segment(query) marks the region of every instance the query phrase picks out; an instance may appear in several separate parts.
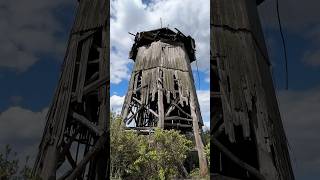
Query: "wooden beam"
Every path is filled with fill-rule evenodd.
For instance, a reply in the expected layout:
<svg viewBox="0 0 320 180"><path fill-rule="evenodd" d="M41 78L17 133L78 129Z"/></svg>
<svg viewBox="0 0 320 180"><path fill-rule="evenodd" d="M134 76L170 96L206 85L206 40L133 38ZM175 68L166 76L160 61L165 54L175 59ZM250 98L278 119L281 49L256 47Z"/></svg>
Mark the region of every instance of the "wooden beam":
<svg viewBox="0 0 320 180"><path fill-rule="evenodd" d="M266 180L264 176L255 168L241 160L237 157L222 144L214 137L211 137L211 140L214 146L215 146L227 157L232 161L238 165L242 168L246 170L255 177L260 180Z"/></svg>
<svg viewBox="0 0 320 180"><path fill-rule="evenodd" d="M196 95L194 90L194 94L190 96L190 108L192 119L194 121L192 121L194 136L196 144L196 146L198 154L200 171L200 176L202 177L206 177L208 173L207 159L206 158L204 151L204 147L200 134L199 129L199 117L196 111L195 98Z"/></svg>
<svg viewBox="0 0 320 180"><path fill-rule="evenodd" d="M86 94L91 91L94 90L98 89L100 86L105 85L109 85L109 81L110 81L108 76L105 77L100 79L84 87L84 90L83 94Z"/></svg>
<svg viewBox="0 0 320 180"><path fill-rule="evenodd" d="M158 118L159 116L156 112L149 108L145 108L155 116ZM136 98L134 97L132 97L132 99L139 103L141 106L142 104L142 102Z"/></svg>
<svg viewBox="0 0 320 180"><path fill-rule="evenodd" d="M76 166L76 163L73 158L70 152L70 150L68 150L65 155L66 155L66 157L68 161L72 167L73 168L77 167Z"/></svg>
<svg viewBox="0 0 320 180"><path fill-rule="evenodd" d="M192 125L185 124L179 123L164 123L165 126L177 127L192 128Z"/></svg>
<svg viewBox="0 0 320 180"><path fill-rule="evenodd" d="M133 118L143 109L143 106L142 106L134 113L136 114L133 114L130 118L125 120L125 122L130 124ZM129 120L130 122L128 122Z"/></svg>
<svg viewBox="0 0 320 180"><path fill-rule="evenodd" d="M164 127L164 119L165 115L164 112L163 95L163 91L159 89L163 88L162 87L162 80L160 79L158 79L158 115L159 113L157 127L161 128L162 130ZM162 73L160 69L159 72L160 73Z"/></svg>
<svg viewBox="0 0 320 180"><path fill-rule="evenodd" d="M90 78L86 81L86 85L88 84L92 84L90 83L94 82L95 79L98 78L99 74L99 72L94 72L96 73L92 74Z"/></svg>
<svg viewBox="0 0 320 180"><path fill-rule="evenodd" d="M88 61L88 64L95 64L99 63L100 59L96 59L94 60Z"/></svg>
<svg viewBox="0 0 320 180"><path fill-rule="evenodd" d="M107 139L104 134L98 139L98 140L95 145L85 156L73 170L73 172L65 179L68 180L75 180L83 171L89 161L100 151L107 141Z"/></svg>
<svg viewBox="0 0 320 180"><path fill-rule="evenodd" d="M154 128L152 127L125 127L126 130L154 130Z"/></svg>
<svg viewBox="0 0 320 180"><path fill-rule="evenodd" d="M108 87L109 83L109 77L105 77L99 80L97 80L85 86L83 90L83 95L87 94L92 91L97 90L100 86L105 85L107 85ZM76 97L74 95L71 100L71 102L75 102L76 101Z"/></svg>
<svg viewBox="0 0 320 180"><path fill-rule="evenodd" d="M177 108L184 114L191 118L192 118L190 114L186 113L184 110L175 103L173 101L173 105Z"/></svg>
<svg viewBox="0 0 320 180"><path fill-rule="evenodd" d="M98 128L99 127L95 125L91 122L85 117L75 112L72 112L71 115L73 118L83 125L87 126L86 127L93 132L98 135L102 135L103 133L103 131Z"/></svg>
<svg viewBox="0 0 320 180"><path fill-rule="evenodd" d="M185 118L177 116L171 116L169 117L165 117L165 120L181 120L185 121L192 122L192 119Z"/></svg>
<svg viewBox="0 0 320 180"><path fill-rule="evenodd" d="M165 116L169 116L169 115L174 109L174 107L173 103L177 103L179 100L179 98L177 97L174 102L172 102L169 108L165 114Z"/></svg>

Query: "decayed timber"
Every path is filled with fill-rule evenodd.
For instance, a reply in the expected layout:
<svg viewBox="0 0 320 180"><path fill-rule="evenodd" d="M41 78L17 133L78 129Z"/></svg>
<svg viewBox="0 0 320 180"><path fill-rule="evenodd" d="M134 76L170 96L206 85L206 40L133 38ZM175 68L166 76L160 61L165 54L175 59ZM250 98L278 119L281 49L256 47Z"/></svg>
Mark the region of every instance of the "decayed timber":
<svg viewBox="0 0 320 180"><path fill-rule="evenodd" d="M109 135L107 131L109 116L109 88L108 84L109 80L109 35L109 1L105 0L80 0L74 25L71 32L65 58L63 63L59 81L54 97L46 118L47 120L42 139L39 147L39 151L34 165L33 174L38 176L45 180L62 179L105 179L108 173L108 168L109 158L107 157L108 151L108 141ZM66 163L71 164L71 169L64 173L61 168ZM85 167L89 170L84 171Z"/></svg>
<svg viewBox="0 0 320 180"><path fill-rule="evenodd" d="M256 3L260 3L263 1L243 0L216 0L211 2L211 31L212 35L211 44L211 82L213 82L211 89L211 99L212 109L215 109L211 116L215 131L221 130L218 126L223 126L224 133L218 133L212 132L212 134L220 134L215 137L225 146L220 146L216 143L213 147L213 172L240 178L248 178L246 171L241 171L235 168L243 166L239 161L235 161L236 158L246 161L250 161L249 165L259 170L259 173L266 179L274 180L279 179L290 180L294 179L287 147L287 142L281 120L270 70L270 65L267 51L257 11ZM259 180L258 173L247 170L251 176L255 175ZM233 164L229 162L230 158L230 153L236 154L233 159ZM253 157L249 152L257 153ZM223 157L229 155L229 160ZM229 150L222 148L221 147L231 148Z"/></svg>
<svg viewBox="0 0 320 180"><path fill-rule="evenodd" d="M129 84L127 95L126 95L122 111L122 115L124 122L128 125L134 123L135 126L130 129L135 129L141 132L141 130L149 130L154 127L165 129L175 129L179 130L183 133L192 132L196 143L196 148L198 152L200 170L201 176L207 175L207 161L204 152L204 148L202 140L200 136L201 128L203 124L200 112L199 103L197 97L190 63L195 61L195 46L194 41L190 36L186 36L179 31L175 32L167 28L162 28L155 30L137 33L135 41L130 53L130 57L135 62Z"/></svg>

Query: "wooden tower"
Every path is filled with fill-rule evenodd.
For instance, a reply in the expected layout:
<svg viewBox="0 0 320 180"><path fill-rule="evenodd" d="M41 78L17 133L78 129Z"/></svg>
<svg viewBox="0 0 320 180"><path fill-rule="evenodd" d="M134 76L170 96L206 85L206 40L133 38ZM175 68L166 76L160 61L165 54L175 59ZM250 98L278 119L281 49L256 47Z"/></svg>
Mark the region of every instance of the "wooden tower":
<svg viewBox="0 0 320 180"><path fill-rule="evenodd" d="M105 0L80 0L78 6L75 21L71 32L59 82L53 100L46 118L47 121L39 148L33 171L34 175L40 176L42 180L69 179L82 179L99 180L108 179L109 147L108 134L107 130L109 122L109 56L109 1Z"/></svg>
<svg viewBox="0 0 320 180"><path fill-rule="evenodd" d="M134 65L128 90L124 103L122 111L122 116L127 126L141 132L149 132L156 127L164 129L175 129L179 130L183 133L193 133L195 140L199 158L200 166L200 170L203 176L207 173L207 164L203 148L203 143L200 135L203 124L201 116L197 97L190 63L195 61L195 42L190 36L186 36L179 31L175 32L167 28L163 28L155 30L137 33L135 36L135 42L130 53L130 58L134 60Z"/></svg>
<svg viewBox="0 0 320 180"><path fill-rule="evenodd" d="M215 0L211 2L211 121L211 156L212 162L210 171L213 178L220 179L238 179L293 180L294 178L287 146L287 142L280 116L270 68L270 64L257 10L257 6L264 0Z"/></svg>

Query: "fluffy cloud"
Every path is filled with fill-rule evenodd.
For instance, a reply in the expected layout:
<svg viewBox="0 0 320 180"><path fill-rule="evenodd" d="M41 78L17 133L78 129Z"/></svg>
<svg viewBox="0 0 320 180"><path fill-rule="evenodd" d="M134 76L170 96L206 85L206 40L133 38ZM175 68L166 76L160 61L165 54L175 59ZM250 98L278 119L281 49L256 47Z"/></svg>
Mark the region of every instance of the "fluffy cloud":
<svg viewBox="0 0 320 180"><path fill-rule="evenodd" d="M205 126L210 127L210 91L208 90L201 90L197 91L198 100L200 105L200 108L202 116Z"/></svg>
<svg viewBox="0 0 320 180"><path fill-rule="evenodd" d="M65 48L65 40L56 35L65 31L65 27L63 27L61 22L56 15L59 8L65 7L75 2L71 0L57 0L53 1L49 0L30 0L26 1L22 0L11 0L9 1L0 1L0 28L1 32L0 43L0 68L9 68L20 72L26 70L39 60L41 55L46 54L57 56L61 58Z"/></svg>
<svg viewBox="0 0 320 180"><path fill-rule="evenodd" d="M151 1L148 5L144 4L141 0L113 0L111 3L111 31L110 29L111 46L118 50L111 50L111 74L120 75L114 78L113 80L111 76L111 83L117 84L129 76L127 69L123 70L130 62L127 57L133 42L133 37L127 33L130 32L134 33L159 28L160 26L160 19L161 17L163 26L180 29L184 34L192 36L196 41L197 51L196 55L198 60L199 69L209 74L209 66L210 30L209 24L210 16L210 0L201 0L197 1L189 0L176 0L174 1L158 0Z"/></svg>
<svg viewBox="0 0 320 180"><path fill-rule="evenodd" d="M313 172L314 173L319 172L320 162L320 158L318 154L320 150L320 144L318 143L320 140L319 132L320 126L319 116L320 98L320 88L316 88L311 90L305 91L283 91L279 93L278 97L284 125L289 143L291 147L291 151L292 153L291 158L293 161L293 167L298 179L308 175L309 178Z"/></svg>
<svg viewBox="0 0 320 180"><path fill-rule="evenodd" d="M0 151L4 150L2 149L4 145L9 144L13 149L13 150L17 152L22 162L27 155L31 157L31 161L35 157L40 140L43 130L45 122L45 117L49 108L45 108L39 112L34 112L30 110L15 106L16 107L11 107L6 110L0 114L0 128L1 126L0 135L0 145L2 145Z"/></svg>
<svg viewBox="0 0 320 180"><path fill-rule="evenodd" d="M116 114L121 113L121 111L123 104L125 96L112 95L110 98L110 103L111 111L116 113L118 113Z"/></svg>

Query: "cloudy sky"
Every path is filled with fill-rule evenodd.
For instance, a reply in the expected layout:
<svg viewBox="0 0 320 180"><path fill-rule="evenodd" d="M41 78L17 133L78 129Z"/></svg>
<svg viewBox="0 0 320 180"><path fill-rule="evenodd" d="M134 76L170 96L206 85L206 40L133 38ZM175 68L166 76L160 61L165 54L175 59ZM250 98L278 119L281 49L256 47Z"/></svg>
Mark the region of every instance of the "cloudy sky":
<svg viewBox="0 0 320 180"><path fill-rule="evenodd" d="M163 27L168 27L172 29L177 28L186 35L190 35L195 39L196 45L196 54L197 62L192 64L194 77L203 118L206 126L210 126L209 114L210 110L209 80L210 33L209 21L210 19L210 7L209 0L203 0L199 1L189 0L159 1L122 0L120 1L111 1L111 23L110 27L111 49L111 107L113 111L120 112L128 85L128 81L130 77L133 65L133 61L128 59L128 55L134 41L134 37L128 34L128 32L134 33L155 29L161 27L161 20ZM197 63L199 76L197 75Z"/></svg>
<svg viewBox="0 0 320 180"><path fill-rule="evenodd" d="M10 144L22 155L34 155L41 137L46 113L56 87L68 36L74 16L76 0L12 0L8 1L0 0L0 61L0 149L2 150L5 144ZM289 90L284 90L284 71L283 56L276 18L274 0L267 0L259 8L272 66L272 71L277 92L281 112L289 143L294 168L297 179L315 180L320 178L320 142L320 119L320 45L320 16L318 9L320 2L316 0L280 0L281 12L288 49L289 67ZM200 88L197 83L199 77L195 76L202 113L204 120L208 120L209 104L208 82L209 44L209 1L173 0L168 1L162 0L147 1L135 0L123 0L119 1L112 1L111 14L111 84L111 103L114 111L119 111L127 88L128 79L131 73L132 61L128 59L128 53L133 41L128 32L134 33L160 27L160 16L163 26L176 27L186 34L194 37L197 45L197 55L200 78ZM193 64L194 74L196 69Z"/></svg>

